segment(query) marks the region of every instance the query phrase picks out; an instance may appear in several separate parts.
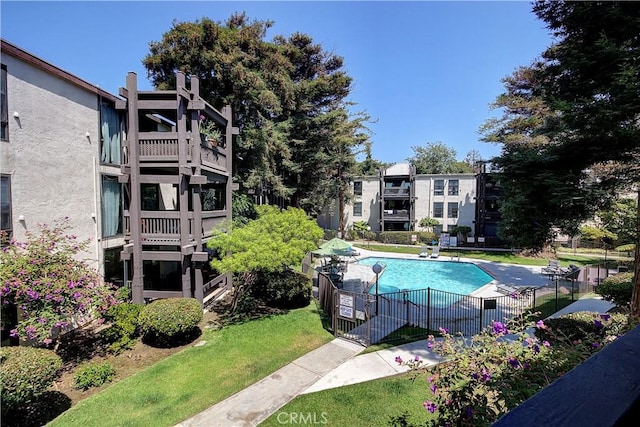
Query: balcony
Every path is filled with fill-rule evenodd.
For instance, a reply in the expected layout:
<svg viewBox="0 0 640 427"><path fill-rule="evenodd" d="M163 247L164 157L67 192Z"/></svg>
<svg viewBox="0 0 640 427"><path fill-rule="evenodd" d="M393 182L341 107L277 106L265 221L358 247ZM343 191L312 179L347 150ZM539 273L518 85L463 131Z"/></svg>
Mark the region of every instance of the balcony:
<svg viewBox="0 0 640 427"><path fill-rule="evenodd" d="M181 244L181 223L179 211L141 211L141 235L142 243L146 245L173 245L177 246ZM216 226L221 224L227 218L227 210L222 211L206 211L201 213L202 223L202 234L204 241L212 235L212 229ZM194 223L193 212L189 212L188 223L188 241L194 240ZM129 211L124 211L124 219L125 235L130 236L130 215Z"/></svg>
<svg viewBox="0 0 640 427"><path fill-rule="evenodd" d="M384 193L384 198L388 199L391 198L406 198L410 197L410 188L408 187L385 187L384 190L383 195Z"/></svg>
<svg viewBox="0 0 640 427"><path fill-rule="evenodd" d="M383 220L388 221L408 221L410 218L410 214L409 210L383 210Z"/></svg>
<svg viewBox="0 0 640 427"><path fill-rule="evenodd" d="M139 162L143 163L178 163L180 146L177 132L142 132L139 134L138 147ZM228 150L224 145L213 146L206 142L202 142L199 137L196 143L196 151L189 132L188 134L186 147L186 158L189 163L196 162L198 159L194 157L194 153L199 156L200 164L213 170L223 171L227 171L227 158ZM129 156L123 153L124 164L129 164Z"/></svg>

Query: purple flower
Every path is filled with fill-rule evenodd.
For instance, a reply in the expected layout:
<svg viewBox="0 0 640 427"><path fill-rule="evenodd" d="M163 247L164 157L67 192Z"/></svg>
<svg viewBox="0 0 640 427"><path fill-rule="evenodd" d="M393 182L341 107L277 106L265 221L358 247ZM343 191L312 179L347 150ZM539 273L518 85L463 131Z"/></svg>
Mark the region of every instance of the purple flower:
<svg viewBox="0 0 640 427"><path fill-rule="evenodd" d="M595 318L594 323L596 327L596 328L601 329L604 327L601 321L597 319L596 320Z"/></svg>
<svg viewBox="0 0 640 427"><path fill-rule="evenodd" d="M595 349L600 347L600 344L598 342L594 342L592 345L592 349L593 348Z"/></svg>
<svg viewBox="0 0 640 427"><path fill-rule="evenodd" d="M510 365L515 368L518 368L520 365L519 361L515 358L511 357L508 360L509 365Z"/></svg>
<svg viewBox="0 0 640 427"><path fill-rule="evenodd" d="M435 403L427 400L428 401L425 401L423 405L425 409L431 413L435 413L435 412L437 409L437 407Z"/></svg>
<svg viewBox="0 0 640 427"><path fill-rule="evenodd" d="M543 346L544 346L548 348L548 347L552 347L551 346L549 342L545 340L544 342L543 340L543 344L542 342Z"/></svg>
<svg viewBox="0 0 640 427"><path fill-rule="evenodd" d="M501 322L495 322L494 320L493 325L493 329L495 334L497 335L501 335L508 334L509 332L505 325Z"/></svg>
<svg viewBox="0 0 640 427"><path fill-rule="evenodd" d="M430 340L427 344L427 348L430 349L433 347L433 344Z"/></svg>
<svg viewBox="0 0 640 427"><path fill-rule="evenodd" d="M540 352L540 348L536 343L533 348L534 352L534 353L538 354Z"/></svg>
<svg viewBox="0 0 640 427"><path fill-rule="evenodd" d="M474 373L471 374L471 378L473 379L477 379L479 378L478 374L474 372Z"/></svg>
<svg viewBox="0 0 640 427"><path fill-rule="evenodd" d="M488 382L491 378L491 376L490 371L485 368L482 368L481 373L483 382Z"/></svg>
<svg viewBox="0 0 640 427"><path fill-rule="evenodd" d="M441 334L447 334L449 333L448 329L443 327L439 327L439 330Z"/></svg>
<svg viewBox="0 0 640 427"><path fill-rule="evenodd" d="M530 368L530 364L528 363L524 363L523 368L525 370L531 369Z"/></svg>
<svg viewBox="0 0 640 427"><path fill-rule="evenodd" d="M429 382L430 383L434 382L434 378L430 376L427 378L428 383Z"/></svg>
<svg viewBox="0 0 640 427"><path fill-rule="evenodd" d="M435 384L432 384L430 387L431 392L434 394L436 393L437 387Z"/></svg>
<svg viewBox="0 0 640 427"><path fill-rule="evenodd" d="M473 412L472 408L470 407L472 406L467 406L465 411L466 413L466 417L470 418L472 416Z"/></svg>
<svg viewBox="0 0 640 427"><path fill-rule="evenodd" d="M402 364L403 362L403 360L400 356L396 356L395 358L395 362L399 364Z"/></svg>
<svg viewBox="0 0 640 427"><path fill-rule="evenodd" d="M546 329L546 326L542 320L538 320L540 321L536 322L536 327L540 329Z"/></svg>
<svg viewBox="0 0 640 427"><path fill-rule="evenodd" d="M601 319L605 320L603 321L607 321L612 317L608 314L600 314Z"/></svg>

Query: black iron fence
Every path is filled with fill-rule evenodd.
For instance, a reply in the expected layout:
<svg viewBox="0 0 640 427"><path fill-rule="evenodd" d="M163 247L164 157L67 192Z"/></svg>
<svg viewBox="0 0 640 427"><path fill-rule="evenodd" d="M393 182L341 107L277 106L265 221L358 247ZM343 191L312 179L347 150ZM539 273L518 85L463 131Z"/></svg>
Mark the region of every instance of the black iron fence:
<svg viewBox="0 0 640 427"><path fill-rule="evenodd" d="M522 314L533 307L535 296L533 290L497 297L483 298L457 294L429 288L420 290L403 291L376 295L365 292L355 292L337 288L326 274L318 273L318 299L321 307L332 320L333 334L368 345L376 343L425 338L430 334L437 334L442 327L452 333L470 335L478 333L494 321L502 321Z"/></svg>
<svg viewBox="0 0 640 427"><path fill-rule="evenodd" d="M466 336L475 335L495 321L503 321L531 312L540 312L540 318L547 317L575 301L585 294L593 292L596 286L607 277L618 272L603 265L586 265L572 281L559 276L553 279L548 286L536 288L522 288L507 295L495 297L479 297L464 295L433 289L409 290L375 295L367 292L356 292L336 287L328 275L319 272L317 280L319 305L331 320L334 335L356 341L366 346L377 343L405 340L423 339L432 334L438 334L441 327L454 334L461 333Z"/></svg>

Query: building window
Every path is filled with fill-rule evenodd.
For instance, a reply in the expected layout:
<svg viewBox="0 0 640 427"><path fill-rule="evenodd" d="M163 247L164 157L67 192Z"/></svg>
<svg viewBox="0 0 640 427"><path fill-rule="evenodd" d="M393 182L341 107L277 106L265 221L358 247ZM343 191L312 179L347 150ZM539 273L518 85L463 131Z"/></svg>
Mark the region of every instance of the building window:
<svg viewBox="0 0 640 427"><path fill-rule="evenodd" d="M434 195L444 195L444 180L440 179L436 179L438 180L434 180Z"/></svg>
<svg viewBox="0 0 640 427"><path fill-rule="evenodd" d="M456 202L449 202L448 205L447 217L450 218L458 218L458 203Z"/></svg>
<svg viewBox="0 0 640 427"><path fill-rule="evenodd" d="M436 218L442 218L443 216L443 202L434 202L433 207L433 217Z"/></svg>
<svg viewBox="0 0 640 427"><path fill-rule="evenodd" d="M118 178L114 176L102 175L102 237L110 237L122 234L122 214L121 191L121 185L118 181Z"/></svg>
<svg viewBox="0 0 640 427"><path fill-rule="evenodd" d="M8 132L8 113L7 90L7 68L3 63L1 66L0 93L0 104L1 118L0 135L0 139L3 140L8 141L9 137Z"/></svg>
<svg viewBox="0 0 640 427"><path fill-rule="evenodd" d="M118 165L122 162L120 160L121 152L121 116L112 106L106 103L101 103L100 113L101 117L101 164L107 164Z"/></svg>
<svg viewBox="0 0 640 427"><path fill-rule="evenodd" d="M355 202L353 208L353 216L362 216L362 202Z"/></svg>
<svg viewBox="0 0 640 427"><path fill-rule="evenodd" d="M119 287L124 286L124 262L120 260L120 253L124 247L121 246L104 250L104 280L110 282Z"/></svg>
<svg viewBox="0 0 640 427"><path fill-rule="evenodd" d="M3 245L8 242L12 235L12 216L11 193L11 179L9 175L0 175L0 229L2 231L3 237L1 244Z"/></svg>
<svg viewBox="0 0 640 427"><path fill-rule="evenodd" d="M358 195L361 196L362 194L362 182L360 181L356 181L353 183L354 187L354 195Z"/></svg>
<svg viewBox="0 0 640 427"><path fill-rule="evenodd" d="M458 195L459 193L459 180L455 179L456 180L449 180L448 185L448 195Z"/></svg>
<svg viewBox="0 0 640 427"><path fill-rule="evenodd" d="M202 206L202 211L220 211L226 209L226 183L215 183L213 184L209 184L203 185L200 193Z"/></svg>
<svg viewBox="0 0 640 427"><path fill-rule="evenodd" d="M178 184L163 183L157 184L146 183L140 185L141 191L141 200L142 210L149 211L175 211L179 210L179 188Z"/></svg>

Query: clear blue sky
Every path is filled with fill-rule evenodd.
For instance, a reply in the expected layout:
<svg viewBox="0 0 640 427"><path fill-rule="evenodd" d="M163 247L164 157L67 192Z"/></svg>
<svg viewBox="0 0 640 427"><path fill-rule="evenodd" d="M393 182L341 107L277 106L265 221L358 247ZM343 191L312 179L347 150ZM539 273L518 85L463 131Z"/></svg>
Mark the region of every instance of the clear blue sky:
<svg viewBox="0 0 640 427"><path fill-rule="evenodd" d="M350 100L359 104L354 109L368 112L376 122L371 125L374 158L386 162L400 162L413 155L412 146L422 146L429 142L440 141L455 149L460 160L471 150L478 150L485 159L499 154L499 147L479 141L478 128L488 118L498 113L490 111L489 105L503 89L500 79L539 56L552 40L543 23L532 14L530 2L467 2L451 1L373 2L357 1L291 2L287 1L229 2L210 1L188 2L151 1L139 2L94 1L90 2L36 2L3 0L1 6L1 36L31 53L114 94L124 85L127 71L137 72L141 89L151 89L141 62L148 52L148 42L161 40L163 34L171 28L172 21L194 21L205 16L217 21L223 21L236 11L245 11L251 19L275 21L266 39L279 34L288 35L297 31L308 34L325 49L344 58L346 70L354 80Z"/></svg>

